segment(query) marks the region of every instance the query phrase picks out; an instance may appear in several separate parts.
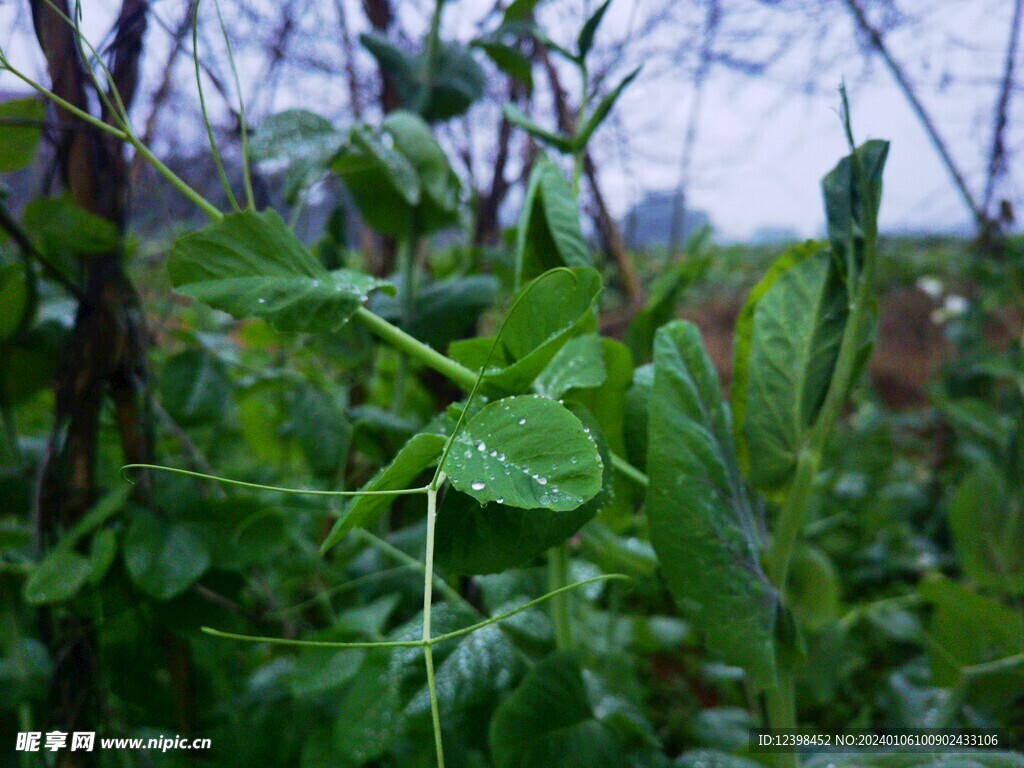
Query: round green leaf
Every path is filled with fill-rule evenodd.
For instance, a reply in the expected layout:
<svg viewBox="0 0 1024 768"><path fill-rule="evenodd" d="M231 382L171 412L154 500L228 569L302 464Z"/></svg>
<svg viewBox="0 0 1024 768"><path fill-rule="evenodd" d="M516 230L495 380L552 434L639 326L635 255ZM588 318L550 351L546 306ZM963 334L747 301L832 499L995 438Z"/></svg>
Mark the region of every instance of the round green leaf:
<svg viewBox="0 0 1024 768"><path fill-rule="evenodd" d="M223 366L212 354L200 349L192 349L173 356L165 365L160 381L160 389L162 404L169 414L181 425L186 426L218 420L224 411L225 403L230 399L231 385Z"/></svg>
<svg viewBox="0 0 1024 768"><path fill-rule="evenodd" d="M526 509L544 508L556 511L568 511L576 508L597 494L601 487L603 465L595 442L578 418L557 402L535 395L506 398L488 405L470 419L455 439L444 465L444 470L455 488L483 503L493 502Z"/></svg>
<svg viewBox="0 0 1024 768"><path fill-rule="evenodd" d="M210 555L202 539L187 524L163 522L149 513L137 513L127 534L124 547L124 555L127 571L132 580L141 591L159 600L167 600L180 594L200 578L210 564Z"/></svg>
<svg viewBox="0 0 1024 768"><path fill-rule="evenodd" d="M27 602L34 605L66 601L74 597L85 584L91 572L91 568L88 560L74 551L66 547L59 547L54 550L34 568L24 586L24 597Z"/></svg>

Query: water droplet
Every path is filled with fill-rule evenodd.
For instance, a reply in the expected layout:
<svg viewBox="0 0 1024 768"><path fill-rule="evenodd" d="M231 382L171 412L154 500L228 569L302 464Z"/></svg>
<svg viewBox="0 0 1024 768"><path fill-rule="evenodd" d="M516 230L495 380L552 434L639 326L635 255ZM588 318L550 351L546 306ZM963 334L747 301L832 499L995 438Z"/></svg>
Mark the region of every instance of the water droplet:
<svg viewBox="0 0 1024 768"><path fill-rule="evenodd" d="M492 457L497 457L497 455L498 455L496 450L491 450L489 455Z"/></svg>
<svg viewBox="0 0 1024 768"><path fill-rule="evenodd" d="M538 479L537 477L537 482L542 486L547 484L547 479L543 477L539 477Z"/></svg>
<svg viewBox="0 0 1024 768"><path fill-rule="evenodd" d="M472 450L467 449L464 453L465 458L471 458L472 454ZM575 464L575 459L574 462Z"/></svg>
<svg viewBox="0 0 1024 768"><path fill-rule="evenodd" d="M485 483L480 481L476 481L471 484L471 488L476 491L482 491L485 487Z"/></svg>
<svg viewBox="0 0 1024 768"><path fill-rule="evenodd" d="M504 498L502 497L498 497L496 500L497 503L502 504L504 503Z"/></svg>
<svg viewBox="0 0 1024 768"><path fill-rule="evenodd" d="M521 426L526 424L526 420L525 418L521 418L518 422L519 425Z"/></svg>
<svg viewBox="0 0 1024 768"><path fill-rule="evenodd" d="M476 447L478 451L483 452L486 450L486 446L484 442L482 442L482 441L478 443Z"/></svg>
<svg viewBox="0 0 1024 768"><path fill-rule="evenodd" d="M257 301L258 303L263 304L266 302L266 299L261 297L257 299Z"/></svg>

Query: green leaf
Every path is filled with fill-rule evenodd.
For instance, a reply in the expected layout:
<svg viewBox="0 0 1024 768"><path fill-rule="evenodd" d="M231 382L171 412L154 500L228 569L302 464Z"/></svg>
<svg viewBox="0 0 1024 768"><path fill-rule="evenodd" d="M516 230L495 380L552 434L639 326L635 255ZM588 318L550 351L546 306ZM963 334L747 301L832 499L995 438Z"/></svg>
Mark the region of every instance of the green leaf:
<svg viewBox="0 0 1024 768"><path fill-rule="evenodd" d="M26 279L25 271L22 266L15 264L0 266L0 345L4 344L26 325L26 314L30 308L32 299L29 283Z"/></svg>
<svg viewBox="0 0 1024 768"><path fill-rule="evenodd" d="M438 516L435 544L435 560L450 574L482 574L499 573L528 563L551 547L568 539L595 515L595 511L589 502L574 510L555 514L546 509L523 509L495 503L482 506L469 495L450 490L445 495Z"/></svg>
<svg viewBox="0 0 1024 768"><path fill-rule="evenodd" d="M316 476L331 476L337 473L343 465L348 455L351 438L351 428L343 413L334 400L329 394L311 386L303 386L293 393L291 412L291 422L292 430L311 470Z"/></svg>
<svg viewBox="0 0 1024 768"><path fill-rule="evenodd" d="M381 470L363 486L362 491L382 491L406 489L413 480L426 469L438 461L443 451L446 440L443 436L430 433L421 433L414 436L402 447L389 465ZM337 521L321 546L321 553L326 552L344 537L352 528L368 526L390 507L396 497L389 495L365 495L356 497Z"/></svg>
<svg viewBox="0 0 1024 768"><path fill-rule="evenodd" d="M767 689L775 684L774 629L780 600L760 567L762 541L754 506L741 481L734 454L729 411L721 398L718 378L702 344L697 328L691 323L676 320L660 329L655 340L653 389L650 410L647 470L650 480L647 504L651 540L672 591L706 635L707 643L730 663L743 667L756 685Z"/></svg>
<svg viewBox="0 0 1024 768"><path fill-rule="evenodd" d="M603 97L594 110L586 119L572 142L572 152L578 152L583 151L598 128L608 116L620 96L639 74L643 67L638 67L629 74L611 91Z"/></svg>
<svg viewBox="0 0 1024 768"><path fill-rule="evenodd" d="M394 148L409 162L416 172L421 191L419 204L416 208L416 225L419 235L428 234L454 226L459 222L461 183L443 150L434 138L428 125L416 114L401 110L390 113L382 124L382 129L392 138Z"/></svg>
<svg viewBox="0 0 1024 768"><path fill-rule="evenodd" d="M511 124L523 130L529 135L557 151L567 154L572 152L573 148L572 140L559 134L555 133L544 128L528 117L512 104L505 104L503 108L503 116Z"/></svg>
<svg viewBox="0 0 1024 768"><path fill-rule="evenodd" d="M97 532L92 538L89 557L89 582L93 587L100 584L113 563L117 553L117 535L113 530L104 529Z"/></svg>
<svg viewBox="0 0 1024 768"><path fill-rule="evenodd" d="M889 148L889 142L878 140L870 140L857 149L854 154L843 158L823 179L821 183L826 211L828 234L834 256L843 265L847 276L856 275L863 260L865 222L876 221L882 193L882 176ZM855 178L855 163L860 166L860 179ZM868 195L866 201L861 191L866 188Z"/></svg>
<svg viewBox="0 0 1024 768"><path fill-rule="evenodd" d="M379 34L369 33L360 36L360 41L377 60L382 70L390 76L395 84L402 108L418 112L425 119L431 122L442 121L465 113L473 103L483 96L487 76L466 47L456 43L440 42L432 61L424 50L414 56L408 55Z"/></svg>
<svg viewBox="0 0 1024 768"><path fill-rule="evenodd" d="M22 99L10 100L0 103L0 173L9 173L17 171L29 165L35 156L42 132L42 126L46 116L45 104L40 98L31 97Z"/></svg>
<svg viewBox="0 0 1024 768"><path fill-rule="evenodd" d="M502 24L509 24L517 22L528 21L542 0L513 0L504 11Z"/></svg>
<svg viewBox="0 0 1024 768"><path fill-rule="evenodd" d="M989 461L981 460L957 487L949 507L949 525L964 572L970 580L982 587L1001 589L1011 594L1024 593L1024 524L1024 501L1019 494L1008 493L1006 478Z"/></svg>
<svg viewBox="0 0 1024 768"><path fill-rule="evenodd" d="M600 275L593 269L579 268L571 270L561 270L545 275L526 286L513 300L512 309L506 321L504 333L483 381L486 392L515 394L526 391L563 345L571 338L597 331L595 309L601 288ZM452 344L450 354L461 363L475 369L482 367L493 340L488 338L477 338Z"/></svg>
<svg viewBox="0 0 1024 768"><path fill-rule="evenodd" d="M486 74L467 47L456 43L442 42L438 49L433 72L427 75L432 88L419 110L423 117L430 122L444 121L466 113L472 105L483 96L486 85ZM425 50L420 56L419 67L424 71L428 62Z"/></svg>
<svg viewBox="0 0 1024 768"><path fill-rule="evenodd" d="M443 468L454 487L483 503L493 502L526 509L544 508L559 512L575 509L595 495L601 487L603 465L595 442L578 418L557 402L536 395L506 398L488 405L466 422L454 441Z"/></svg>
<svg viewBox="0 0 1024 768"><path fill-rule="evenodd" d="M188 426L217 421L224 415L226 403L230 401L231 384L223 365L213 354L201 349L190 349L172 356L164 366L160 379L160 391L161 403L171 417L182 426Z"/></svg>
<svg viewBox="0 0 1024 768"><path fill-rule="evenodd" d="M536 391L544 397L557 400L570 390L576 388L597 388L605 381L606 371L602 354L602 345L600 337L594 333L570 339L555 355L535 381Z"/></svg>
<svg viewBox="0 0 1024 768"><path fill-rule="evenodd" d="M787 484L795 468L798 452L815 421L831 382L848 315L846 293L829 252L811 242L794 247L780 258L751 292L736 323L733 399L736 438L742 467L757 487L773 490Z"/></svg>
<svg viewBox="0 0 1024 768"><path fill-rule="evenodd" d="M283 161L288 164L285 180L287 201L294 203L298 192L311 183L328 168L331 160L343 146L344 136L332 126L328 120L307 110L291 109L269 116L252 136L249 145L253 159L257 161Z"/></svg>
<svg viewBox="0 0 1024 768"><path fill-rule="evenodd" d="M624 763L624 753L614 730L598 719L588 698L582 672L574 656L566 653L555 653L545 658L532 669L518 689L497 708L491 722L488 739L496 768L534 768L538 766L558 766L562 768L620 768Z"/></svg>
<svg viewBox="0 0 1024 768"><path fill-rule="evenodd" d="M516 235L515 260L523 265L524 277L530 277L555 267L590 267L593 261L580 228L578 207L570 186L556 165L542 158L533 167Z"/></svg>
<svg viewBox="0 0 1024 768"><path fill-rule="evenodd" d="M981 595L965 586L937 574L925 578L918 587L919 595L934 608L928 635L934 684L944 687L956 686L963 678L965 669L972 666L1024 654L1024 617L992 598ZM1024 688L1024 665L993 674L985 680L984 696L989 707L1016 698Z"/></svg>
<svg viewBox="0 0 1024 768"><path fill-rule="evenodd" d="M26 206L22 216L22 226L32 239L37 248L63 268L70 258L92 254L113 253L119 251L121 239L117 227L110 222L78 206L65 196L56 198L42 198L34 200ZM70 268L64 270L70 272Z"/></svg>
<svg viewBox="0 0 1024 768"><path fill-rule="evenodd" d="M230 314L237 319L260 318L282 331L318 331L337 332L366 300L369 290L387 285L371 277L347 270L328 272L287 227L278 214L271 210L260 213L249 210L232 214L200 231L180 237L172 248L168 264L168 271L173 285L178 292Z"/></svg>
<svg viewBox="0 0 1024 768"><path fill-rule="evenodd" d="M127 571L134 584L144 593L158 600L168 600L181 594L205 573L210 563L209 552L201 537L186 523L162 521L150 513L138 511L134 516L124 543L124 560Z"/></svg>
<svg viewBox="0 0 1024 768"><path fill-rule="evenodd" d="M612 485L614 476L609 452L592 415L578 403L567 403L568 407L595 439L603 466L601 489L595 496L575 510L551 514L549 510L522 509L502 504L480 504L468 495L452 489L445 493L438 516L435 549L435 557L448 573L469 574L495 573L526 565L549 548L565 541L603 509L613 497Z"/></svg>
<svg viewBox="0 0 1024 768"><path fill-rule="evenodd" d="M59 546L54 549L37 565L33 568L24 586L23 595L27 603L34 605L62 602L72 599L86 583L91 571L89 560L66 546Z"/></svg>
<svg viewBox="0 0 1024 768"><path fill-rule="evenodd" d="M800 546L794 551L787 584L787 604L802 624L813 630L820 628L838 616L840 600L840 580L834 565L827 555L819 548L805 544Z"/></svg>
<svg viewBox="0 0 1024 768"><path fill-rule="evenodd" d="M610 5L611 0L605 0L591 15L586 21L581 29L577 39L577 55L581 61L585 59L593 44L598 29Z"/></svg>
<svg viewBox="0 0 1024 768"><path fill-rule="evenodd" d="M532 63L517 47L492 40L482 39L472 42L473 47L481 48L502 73L524 85L528 94L533 91Z"/></svg>

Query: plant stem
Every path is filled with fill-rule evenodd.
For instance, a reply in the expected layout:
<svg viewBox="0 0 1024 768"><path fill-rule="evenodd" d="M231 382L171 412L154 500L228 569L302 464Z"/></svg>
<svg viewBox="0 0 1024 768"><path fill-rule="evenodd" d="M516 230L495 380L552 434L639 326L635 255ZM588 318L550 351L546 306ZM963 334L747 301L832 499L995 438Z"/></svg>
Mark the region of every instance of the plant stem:
<svg viewBox="0 0 1024 768"><path fill-rule="evenodd" d="M794 680L793 669L787 660L780 664L777 687L766 693L766 706L768 723L769 727L775 730L791 730L796 728L796 722ZM774 755L776 768L797 768L798 762L795 750L791 750Z"/></svg>
<svg viewBox="0 0 1024 768"><path fill-rule="evenodd" d="M560 591L568 584L569 566L569 560L565 543L550 548L547 553L548 563L548 588L550 592L558 592L551 600L551 612L555 630L556 647L560 650L570 650L574 647L574 643L569 605L569 594L565 591Z"/></svg>
<svg viewBox="0 0 1024 768"><path fill-rule="evenodd" d="M411 223L408 234L400 243L399 261L401 280L401 323L403 328L411 329L415 314L415 292L414 287L415 257L417 242L415 224ZM392 390L392 411L398 414L403 403L409 368L409 355L400 352Z"/></svg>
<svg viewBox="0 0 1024 768"><path fill-rule="evenodd" d="M644 489L648 488L650 483L648 476L626 460L615 453L611 453L611 460L614 469L627 478Z"/></svg>
<svg viewBox="0 0 1024 768"><path fill-rule="evenodd" d="M422 641L429 691L438 768L444 768L443 743L431 644L431 617L433 582L433 569L436 510L438 487L443 480L443 473L438 482L432 483L427 492L427 517L426 546L424 562Z"/></svg>
<svg viewBox="0 0 1024 768"><path fill-rule="evenodd" d="M811 491L820 463L821 451L811 446L800 452L794 478L786 494L773 537L773 541L768 557L768 572L772 581L784 597L789 563L797 538L804 521Z"/></svg>

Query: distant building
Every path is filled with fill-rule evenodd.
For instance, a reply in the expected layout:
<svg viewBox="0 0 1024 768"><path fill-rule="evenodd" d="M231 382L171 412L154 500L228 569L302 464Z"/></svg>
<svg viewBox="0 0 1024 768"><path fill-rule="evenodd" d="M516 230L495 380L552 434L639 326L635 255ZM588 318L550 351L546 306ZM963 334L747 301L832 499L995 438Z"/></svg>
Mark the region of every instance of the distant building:
<svg viewBox="0 0 1024 768"><path fill-rule="evenodd" d="M676 191L668 190L647 193L642 200L631 208L621 222L624 239L628 249L642 250L668 247L672 233L672 217L679 211ZM682 212L681 221L677 221L678 243L682 244L693 232L711 222L708 213L688 207Z"/></svg>

